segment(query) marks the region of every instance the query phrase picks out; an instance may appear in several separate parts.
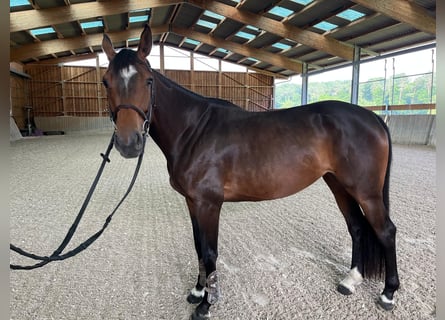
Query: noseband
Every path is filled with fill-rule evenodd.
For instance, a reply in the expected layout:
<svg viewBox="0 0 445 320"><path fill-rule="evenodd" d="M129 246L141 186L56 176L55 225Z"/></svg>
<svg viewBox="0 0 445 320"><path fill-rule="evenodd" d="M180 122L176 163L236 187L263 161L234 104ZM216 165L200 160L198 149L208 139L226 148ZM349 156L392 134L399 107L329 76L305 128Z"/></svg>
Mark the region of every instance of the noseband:
<svg viewBox="0 0 445 320"><path fill-rule="evenodd" d="M145 113L139 108L132 104L121 104L117 106L115 111L113 112L109 106L110 119L116 129L116 123L118 112L123 109L129 109L134 111L144 120L141 131L144 137L148 135L151 122L152 112L153 108L155 107L154 82L153 78L149 78L147 82L150 88L150 103L147 108L147 112ZM150 67L148 68L152 71Z"/></svg>

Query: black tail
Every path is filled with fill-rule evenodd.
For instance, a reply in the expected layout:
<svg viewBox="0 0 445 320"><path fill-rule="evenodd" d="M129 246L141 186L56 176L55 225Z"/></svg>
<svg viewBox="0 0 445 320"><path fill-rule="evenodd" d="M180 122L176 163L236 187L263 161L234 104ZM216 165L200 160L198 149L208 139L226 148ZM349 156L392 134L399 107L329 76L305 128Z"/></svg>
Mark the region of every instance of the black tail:
<svg viewBox="0 0 445 320"><path fill-rule="evenodd" d="M363 264L362 267L364 277L380 279L384 276L384 271L385 259L383 247L370 224L363 215L361 218L361 229L362 231L360 244ZM383 119L377 115L376 116L386 132L388 140L388 145L389 151L383 190L383 202L389 215L389 190L390 170L392 158L392 144L389 130Z"/></svg>
<svg viewBox="0 0 445 320"><path fill-rule="evenodd" d="M389 147L388 159L385 178L383 192L383 199L385 206L389 214L389 186L390 174L390 170L392 159L392 144L390 132L388 127L384 121L380 116L376 115L382 126L385 130L387 135L388 141L388 149Z"/></svg>
<svg viewBox="0 0 445 320"><path fill-rule="evenodd" d="M384 275L384 270L385 260L383 247L380 242L376 236L374 231L364 216L363 216L362 220L361 229L362 232L360 240L360 250L362 257L362 264L363 277L369 278L382 279Z"/></svg>

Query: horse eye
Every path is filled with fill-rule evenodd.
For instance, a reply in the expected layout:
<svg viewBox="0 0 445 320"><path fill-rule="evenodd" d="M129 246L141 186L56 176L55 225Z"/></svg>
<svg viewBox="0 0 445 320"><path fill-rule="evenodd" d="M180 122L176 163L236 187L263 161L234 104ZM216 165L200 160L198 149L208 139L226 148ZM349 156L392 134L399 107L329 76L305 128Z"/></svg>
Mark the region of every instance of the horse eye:
<svg viewBox="0 0 445 320"><path fill-rule="evenodd" d="M102 82L105 88L108 88L108 82L105 80L102 81Z"/></svg>
<svg viewBox="0 0 445 320"><path fill-rule="evenodd" d="M146 81L147 86L151 85L153 80L152 78L148 78Z"/></svg>

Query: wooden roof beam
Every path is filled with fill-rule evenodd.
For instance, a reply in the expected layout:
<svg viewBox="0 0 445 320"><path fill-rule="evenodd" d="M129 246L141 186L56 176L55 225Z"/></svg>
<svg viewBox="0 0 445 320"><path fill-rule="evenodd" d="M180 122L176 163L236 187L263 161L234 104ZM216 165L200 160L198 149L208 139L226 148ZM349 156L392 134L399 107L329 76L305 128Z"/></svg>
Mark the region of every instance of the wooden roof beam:
<svg viewBox="0 0 445 320"><path fill-rule="evenodd" d="M176 0L111 0L107 1L98 1L75 4L68 6L59 6L46 9L19 11L10 13L10 33L64 23L72 21L95 18L100 14L102 16L112 15L150 7L151 8L167 6L183 2Z"/></svg>
<svg viewBox="0 0 445 320"><path fill-rule="evenodd" d="M390 1L384 0L351 0L354 2L375 11L401 22L408 24L421 31L435 35L436 35L436 19L430 15L429 15L427 10L413 2L404 0L394 0Z"/></svg>
<svg viewBox="0 0 445 320"><path fill-rule="evenodd" d="M301 43L310 47L347 60L353 60L353 46L344 42L339 41L329 36L324 36L314 32L306 30L265 17L261 15L249 12L215 1L189 0L188 2L199 7L203 8L245 24L251 25L284 38L290 39L296 42Z"/></svg>
<svg viewBox="0 0 445 320"><path fill-rule="evenodd" d="M302 73L302 63L296 60L278 54L274 54L267 51L250 47L244 45L218 38L205 34L188 29L173 27L171 31L179 35L188 37L195 40L217 47L221 47L233 52L249 57L253 57L261 61L293 71L297 73Z"/></svg>
<svg viewBox="0 0 445 320"><path fill-rule="evenodd" d="M102 44L103 34L94 34L77 37L51 40L25 45L18 48L11 48L10 53L10 61L22 61L33 57L37 57L59 52L64 51L75 50L81 48L86 48L95 46L99 46ZM108 33L107 34L113 42L118 42L128 40L126 39L139 37L143 29L141 28L136 28L123 31ZM160 34L168 31L168 26L162 26L160 27L153 27L152 30L153 34Z"/></svg>

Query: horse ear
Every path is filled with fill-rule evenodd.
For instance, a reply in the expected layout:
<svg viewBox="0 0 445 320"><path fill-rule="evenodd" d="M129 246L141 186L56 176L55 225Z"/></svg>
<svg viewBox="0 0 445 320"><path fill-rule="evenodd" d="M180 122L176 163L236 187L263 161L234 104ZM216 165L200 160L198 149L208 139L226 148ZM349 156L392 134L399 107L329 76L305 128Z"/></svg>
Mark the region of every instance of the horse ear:
<svg viewBox="0 0 445 320"><path fill-rule="evenodd" d="M141 35L140 41L137 52L139 57L141 60L145 60L146 58L149 54L151 50L152 46L152 35L151 30L148 24L145 24L144 30L143 31Z"/></svg>
<svg viewBox="0 0 445 320"><path fill-rule="evenodd" d="M116 52L115 52L111 41L108 35L104 34L103 36L102 47L103 50L107 56L109 61L111 61L114 57L116 54Z"/></svg>

